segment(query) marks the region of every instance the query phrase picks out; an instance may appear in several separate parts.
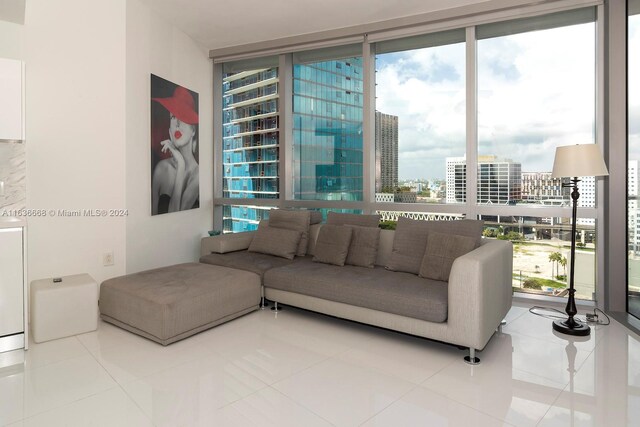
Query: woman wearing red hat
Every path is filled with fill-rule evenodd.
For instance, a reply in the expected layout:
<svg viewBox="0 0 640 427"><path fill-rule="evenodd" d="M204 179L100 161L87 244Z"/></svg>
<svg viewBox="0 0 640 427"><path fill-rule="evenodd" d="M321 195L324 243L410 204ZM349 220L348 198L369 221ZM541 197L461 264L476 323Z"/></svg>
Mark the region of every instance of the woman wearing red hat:
<svg viewBox="0 0 640 427"><path fill-rule="evenodd" d="M191 209L199 207L199 166L195 155L197 144L198 115L193 97L189 91L183 87L177 86L172 97L164 98L151 98L166 108L169 114L169 138L160 142L162 153L170 152L172 156L158 162L154 169L152 177L152 215Z"/></svg>

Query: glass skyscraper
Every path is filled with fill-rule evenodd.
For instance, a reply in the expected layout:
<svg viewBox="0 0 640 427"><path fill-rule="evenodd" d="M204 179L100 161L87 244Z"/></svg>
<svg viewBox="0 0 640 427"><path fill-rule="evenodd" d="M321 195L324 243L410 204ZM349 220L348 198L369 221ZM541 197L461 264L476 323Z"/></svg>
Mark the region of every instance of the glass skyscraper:
<svg viewBox="0 0 640 427"><path fill-rule="evenodd" d="M277 199L279 195L279 88L278 67L258 69L225 74L223 80L223 196L229 198L246 198ZM223 206L223 228L225 232L238 232L255 230L260 220L268 217L269 207L227 205Z"/></svg>
<svg viewBox="0 0 640 427"><path fill-rule="evenodd" d="M359 201L363 200L363 146L362 125L363 103L362 57L317 62L293 63L293 130L294 198L304 200L328 200Z"/></svg>
<svg viewBox="0 0 640 427"><path fill-rule="evenodd" d="M362 57L294 63L293 72L293 194L295 199L359 201L363 200L363 147L362 126L363 100ZM227 72L223 77L223 198L279 199L279 180L280 137L279 118L279 79L277 67ZM225 232L238 232L255 230L260 220L268 218L270 207L256 206L224 205L223 210L223 228Z"/></svg>

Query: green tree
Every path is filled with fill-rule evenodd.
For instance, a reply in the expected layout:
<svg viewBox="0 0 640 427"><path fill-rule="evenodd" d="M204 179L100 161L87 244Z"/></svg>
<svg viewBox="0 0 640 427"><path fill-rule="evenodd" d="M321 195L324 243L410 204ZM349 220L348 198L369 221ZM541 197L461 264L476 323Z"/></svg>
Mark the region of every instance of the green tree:
<svg viewBox="0 0 640 427"><path fill-rule="evenodd" d="M506 235L506 239L512 241L512 242L521 241L523 236L522 235L522 234L515 231L509 231Z"/></svg>
<svg viewBox="0 0 640 427"><path fill-rule="evenodd" d="M498 231L494 228L485 228L482 233L484 237L492 238L496 238L498 235Z"/></svg>
<svg viewBox="0 0 640 427"><path fill-rule="evenodd" d="M552 279L559 274L559 266L563 257L562 256L560 252L554 252L550 254L548 258L549 260L552 264L552 273L551 277ZM556 273L554 276L554 265L556 268Z"/></svg>
<svg viewBox="0 0 640 427"><path fill-rule="evenodd" d="M542 286L540 282L534 278L529 278L524 281L523 286L524 288L541 290Z"/></svg>
<svg viewBox="0 0 640 427"><path fill-rule="evenodd" d="M391 230L395 230L397 225L397 221L387 220L385 221L380 221L379 226L379 228L384 229Z"/></svg>
<svg viewBox="0 0 640 427"><path fill-rule="evenodd" d="M560 264L563 268L565 279L567 275L566 265L567 267L567 258L563 256L559 262Z"/></svg>

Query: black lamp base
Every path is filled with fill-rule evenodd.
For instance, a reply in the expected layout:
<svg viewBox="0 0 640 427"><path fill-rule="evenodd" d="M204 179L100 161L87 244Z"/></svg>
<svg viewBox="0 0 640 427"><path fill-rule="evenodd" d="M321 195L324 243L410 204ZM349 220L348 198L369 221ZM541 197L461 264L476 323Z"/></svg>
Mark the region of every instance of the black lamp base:
<svg viewBox="0 0 640 427"><path fill-rule="evenodd" d="M574 320L574 324L572 326L568 324L567 320L557 320L553 322L553 329L558 332L569 335L578 336L586 336L590 335L590 327L584 323Z"/></svg>

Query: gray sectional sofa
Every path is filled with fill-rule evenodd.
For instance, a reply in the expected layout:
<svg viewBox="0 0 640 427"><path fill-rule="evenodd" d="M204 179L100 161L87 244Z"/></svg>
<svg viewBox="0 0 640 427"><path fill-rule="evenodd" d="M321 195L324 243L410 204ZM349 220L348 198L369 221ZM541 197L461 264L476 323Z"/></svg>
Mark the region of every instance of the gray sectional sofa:
<svg viewBox="0 0 640 427"><path fill-rule="evenodd" d="M474 351L483 349L511 307L512 297L512 244L507 241L483 239L478 235L478 247L454 260L447 281L424 278L416 274L387 269L394 261L394 251L398 245L397 238L394 247L394 230L380 230L375 265L371 268L354 265L335 265L313 261L322 224L309 225L305 255L290 259L246 250L253 244L257 231L202 238L200 262L254 272L261 277L264 295L269 300L367 324L461 346L469 349L468 361L478 361Z"/></svg>

